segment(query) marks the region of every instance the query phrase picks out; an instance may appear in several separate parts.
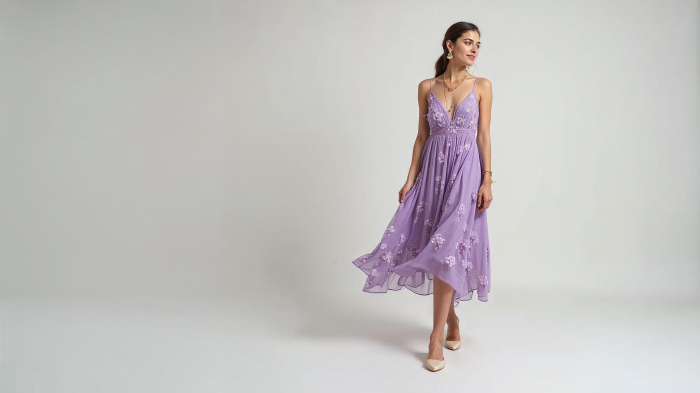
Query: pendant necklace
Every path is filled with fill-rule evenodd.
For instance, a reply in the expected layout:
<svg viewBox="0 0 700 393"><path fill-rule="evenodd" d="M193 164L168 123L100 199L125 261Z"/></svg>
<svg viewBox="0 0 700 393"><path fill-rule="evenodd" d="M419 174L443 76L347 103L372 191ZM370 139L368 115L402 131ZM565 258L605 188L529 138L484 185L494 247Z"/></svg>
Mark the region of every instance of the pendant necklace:
<svg viewBox="0 0 700 393"><path fill-rule="evenodd" d="M448 87L445 76L444 72L443 74L443 78L445 85L445 90L443 91L445 98L446 101L448 101L446 94ZM454 103L451 99L450 102L450 106L448 110L447 109L448 113L452 114L453 110ZM460 88L457 94L457 98L461 92L464 81L466 79L466 75L465 75L460 84ZM452 89L453 90L457 88L456 87Z"/></svg>

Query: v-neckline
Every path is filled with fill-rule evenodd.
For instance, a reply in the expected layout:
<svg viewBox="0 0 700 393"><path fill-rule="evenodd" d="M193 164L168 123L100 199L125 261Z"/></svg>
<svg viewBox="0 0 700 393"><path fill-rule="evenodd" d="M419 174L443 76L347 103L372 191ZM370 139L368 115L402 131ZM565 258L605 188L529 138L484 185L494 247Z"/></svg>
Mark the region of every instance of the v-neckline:
<svg viewBox="0 0 700 393"><path fill-rule="evenodd" d="M449 112L435 95L431 87L431 93L434 98L438 103L445 113L447 113L447 117L451 120L450 121L451 124L457 111L462 104L463 103L467 100L472 93L474 93L474 89L456 106L451 117Z"/></svg>

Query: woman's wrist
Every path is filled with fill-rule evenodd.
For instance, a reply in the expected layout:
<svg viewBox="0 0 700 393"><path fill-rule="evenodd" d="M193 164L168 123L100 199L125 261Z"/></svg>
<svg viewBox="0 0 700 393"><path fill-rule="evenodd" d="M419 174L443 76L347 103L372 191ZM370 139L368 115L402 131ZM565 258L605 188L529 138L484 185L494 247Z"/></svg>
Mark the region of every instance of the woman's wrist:
<svg viewBox="0 0 700 393"><path fill-rule="evenodd" d="M490 185L493 183L492 178L492 171L490 170L482 170L482 175L483 177L482 184L486 184Z"/></svg>

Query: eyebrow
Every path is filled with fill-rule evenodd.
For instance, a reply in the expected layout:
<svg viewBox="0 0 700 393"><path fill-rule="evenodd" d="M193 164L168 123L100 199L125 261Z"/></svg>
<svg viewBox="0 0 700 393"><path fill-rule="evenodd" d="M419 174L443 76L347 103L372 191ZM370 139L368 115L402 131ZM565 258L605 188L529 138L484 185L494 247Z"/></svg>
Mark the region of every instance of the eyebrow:
<svg viewBox="0 0 700 393"><path fill-rule="evenodd" d="M467 38L464 39L466 40L472 40L473 42L473 39L467 37ZM477 44L480 44L482 42L478 41L477 40Z"/></svg>

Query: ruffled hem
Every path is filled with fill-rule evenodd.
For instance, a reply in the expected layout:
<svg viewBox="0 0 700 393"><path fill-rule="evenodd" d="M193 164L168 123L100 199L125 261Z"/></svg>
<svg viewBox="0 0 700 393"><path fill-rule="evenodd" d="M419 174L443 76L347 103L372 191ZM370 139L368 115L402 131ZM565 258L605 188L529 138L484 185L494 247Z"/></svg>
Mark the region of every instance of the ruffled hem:
<svg viewBox="0 0 700 393"><path fill-rule="evenodd" d="M400 275L393 270L382 283L373 282L371 273L361 266L359 260L352 261L354 265L368 276L362 291L369 293L387 293L388 290L397 291L406 288L412 292L419 295L426 296L433 294L434 276L451 286L456 291L453 300L455 307L459 305L460 301L468 301L472 299L474 292L477 292L477 299L482 302L488 302L488 295L490 292L490 288L485 288L485 292L479 295L479 288L472 288L462 294L460 288L448 279L434 273L424 268L412 266L409 268L417 271L416 273L406 276Z"/></svg>

